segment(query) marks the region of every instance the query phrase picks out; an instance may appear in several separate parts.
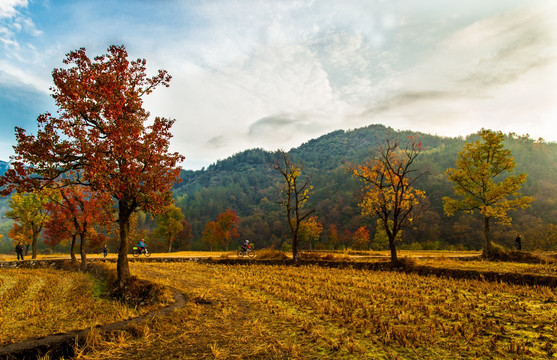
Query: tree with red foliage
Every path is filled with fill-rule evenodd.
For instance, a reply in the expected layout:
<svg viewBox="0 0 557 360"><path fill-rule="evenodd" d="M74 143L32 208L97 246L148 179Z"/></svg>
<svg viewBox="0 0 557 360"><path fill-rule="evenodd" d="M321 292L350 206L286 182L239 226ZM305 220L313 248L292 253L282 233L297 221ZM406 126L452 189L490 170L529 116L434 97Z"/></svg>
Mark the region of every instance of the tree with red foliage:
<svg viewBox="0 0 557 360"><path fill-rule="evenodd" d="M65 185L76 183L90 186L96 192L109 194L117 203L120 242L117 267L119 286L123 287L131 275L127 258L129 246L130 216L138 210L159 214L171 201L171 186L177 181L180 170L176 165L184 159L183 155L169 152L170 129L175 121L158 117L154 118L151 125L146 124L150 114L143 107L143 97L149 94L159 85L168 86L171 76L161 69L154 77L147 77L145 59L130 61L125 46L110 46L106 54L90 59L83 48L69 53L64 61L65 67L53 70L53 97L59 109L57 117L47 113L38 117L38 131L36 135L28 135L24 129L16 128L17 145L13 147L16 155L12 157L12 167L0 180L0 187L4 186L3 194L10 193L15 187L19 190L39 187L50 186L55 182Z"/></svg>
<svg viewBox="0 0 557 360"><path fill-rule="evenodd" d="M226 208L225 212L218 215L216 222L220 231L220 243L228 249L229 245L233 238L239 238L238 225L240 221L238 217L236 212Z"/></svg>
<svg viewBox="0 0 557 360"><path fill-rule="evenodd" d="M107 194L97 193L92 193L88 187L78 185L61 188L59 191L59 198L46 205L51 220L46 225L47 234L50 238L55 237L62 237L70 235L72 239L71 249L72 259L75 260L75 250L74 248L77 237L80 241L80 245L81 267L82 271L86 271L86 244L89 239L98 244L105 239L102 233L97 232L97 227L109 228L114 220L111 208L113 203Z"/></svg>
<svg viewBox="0 0 557 360"><path fill-rule="evenodd" d="M228 248L229 244L233 238L239 238L240 236L238 229L239 219L235 211L227 209L224 213L219 214L216 221L208 221L205 226L202 232L202 242L203 242L209 245L211 252L219 244Z"/></svg>

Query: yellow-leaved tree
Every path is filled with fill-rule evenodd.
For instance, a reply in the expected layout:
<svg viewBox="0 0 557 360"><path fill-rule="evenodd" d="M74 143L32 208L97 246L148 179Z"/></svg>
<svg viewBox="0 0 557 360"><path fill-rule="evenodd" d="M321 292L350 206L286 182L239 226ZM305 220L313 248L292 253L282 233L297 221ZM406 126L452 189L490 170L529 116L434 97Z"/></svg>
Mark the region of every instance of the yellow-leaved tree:
<svg viewBox="0 0 557 360"><path fill-rule="evenodd" d="M321 222L319 222L317 216L311 216L306 221L301 223L300 227L299 234L300 239L310 242L309 243L310 250L312 250L312 242L317 241L319 238L323 229L323 226Z"/></svg>
<svg viewBox="0 0 557 360"><path fill-rule="evenodd" d="M388 239L392 263L398 262L395 240L403 228L411 225L415 218L420 201L425 198L425 192L414 187L418 178L425 175L428 171L418 171L415 167L415 161L423 149L421 144L410 137L406 145L403 149L398 140L387 139L384 144L380 144L372 154L371 159L363 165L349 167L352 175L360 179L365 183L359 205L363 215L377 216L380 220Z"/></svg>
<svg viewBox="0 0 557 360"><path fill-rule="evenodd" d="M511 225L511 218L507 215L511 209L524 208L528 207L533 198L528 196L521 196L520 190L527 177L527 174L509 175L514 169L516 164L509 150L504 148L504 135L500 132L483 129L478 133L480 140L465 143L462 151L457 155L456 168L446 169L446 176L453 183L455 198L443 197L444 212L451 217L456 211L464 211L472 214L477 211L483 216L485 241L484 248L484 256L490 257L493 250L490 229L490 223L492 219L503 225Z"/></svg>
<svg viewBox="0 0 557 360"><path fill-rule="evenodd" d="M14 220L14 226L10 236L27 245L31 244L32 250L32 259L37 258L37 241L44 226L49 219L48 212L44 206L50 201L52 191L47 189L43 189L25 193L15 193L9 201L10 210L4 215Z"/></svg>

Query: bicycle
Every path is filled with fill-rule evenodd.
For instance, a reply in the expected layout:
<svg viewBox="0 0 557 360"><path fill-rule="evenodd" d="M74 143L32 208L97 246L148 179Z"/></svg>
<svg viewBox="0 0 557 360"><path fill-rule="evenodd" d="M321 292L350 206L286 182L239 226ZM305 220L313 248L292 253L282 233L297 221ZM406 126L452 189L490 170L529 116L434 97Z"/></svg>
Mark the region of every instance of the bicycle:
<svg viewBox="0 0 557 360"><path fill-rule="evenodd" d="M148 252L147 248L144 248L143 251L139 248L136 245L135 247L134 245L132 254L134 257L138 257L142 254L147 257L150 257L151 255L152 254Z"/></svg>
<svg viewBox="0 0 557 360"><path fill-rule="evenodd" d="M241 258L245 256L251 258L255 257L255 253L249 246L248 248L244 250L242 249L238 251L237 255Z"/></svg>

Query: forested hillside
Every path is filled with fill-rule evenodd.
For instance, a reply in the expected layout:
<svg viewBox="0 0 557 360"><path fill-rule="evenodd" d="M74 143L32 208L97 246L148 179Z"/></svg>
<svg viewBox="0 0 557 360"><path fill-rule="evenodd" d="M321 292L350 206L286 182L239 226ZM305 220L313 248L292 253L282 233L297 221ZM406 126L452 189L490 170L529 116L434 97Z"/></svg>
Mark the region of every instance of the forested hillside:
<svg viewBox="0 0 557 360"><path fill-rule="evenodd" d="M324 225L318 247L329 248L329 229L333 225L338 229L339 241L336 247L351 246L353 233L362 226L367 227L371 236L370 247L376 249L384 247L380 236L375 239L376 219L361 216L356 197L363 185L346 171L348 164L361 164L367 159L373 149L387 138L399 138L404 143L407 137L412 137L422 143L426 150L418 158L418 169L430 172L416 186L427 193L427 205L413 229L404 229L402 237L402 247L420 249L456 248L479 249L483 241L483 221L476 215L460 214L454 217L446 217L443 213L442 197L453 194L452 186L444 175L445 169L455 166L456 157L467 140L475 140L475 134L466 138L451 138L411 132L398 132L381 125L372 125L367 127L348 131L339 130L310 141L288 152L293 161L304 165L303 173L309 177L313 188L307 207L315 208L319 221ZM174 187L175 204L181 208L192 228L193 238L188 242L178 240L173 249L207 249L201 241L201 234L206 222L214 220L227 209L235 211L240 219L240 239L250 239L258 248L270 246L278 248L288 246L289 234L283 208L278 205L282 183L281 175L272 167L279 153L253 149L239 153L199 171L184 170L181 174L182 182ZM557 145L509 133L504 141L517 163L515 173L528 173L528 179L523 188L523 194L535 197L532 207L525 210L511 212L513 227L494 226L493 233L495 242L510 247L517 233L521 233L525 248L557 249L557 149ZM140 216L137 222L139 230L148 231L153 230L154 222L147 216ZM10 221L3 219L0 223L0 231L5 235L3 249L11 249L7 236ZM0 200L0 209L2 216L7 209L7 198Z"/></svg>
<svg viewBox="0 0 557 360"><path fill-rule="evenodd" d="M347 163L359 164L364 162L374 147L387 138L400 138L403 142L410 136L419 140L426 149L419 157L419 170L429 170L429 175L421 179L418 187L426 192L428 206L413 229L406 229L403 234L403 245L412 248L456 248L479 249L483 240L482 223L479 218L464 214L450 218L443 215L442 196L452 195L452 186L443 174L447 168L455 166L456 157L466 140L475 139L473 134L468 138L449 138L411 132L398 132L380 125L373 125L349 131L339 130L308 142L288 152L294 161L302 164L314 188L307 206L316 208L316 213L324 228L321 238L322 246L328 247L328 228L335 224L344 245L350 245L352 233L361 226L367 226L373 240L376 228L376 220L369 217L362 217L355 197L362 185L346 171ZM192 226L194 237L191 244L194 248L202 247L199 241L205 222L213 220L227 208L236 211L241 219L240 230L242 237L253 241L260 247L271 246L279 247L289 238L283 209L276 203L279 199L281 182L280 175L271 167L278 154L256 149L237 154L210 166L202 171L183 171L182 176L183 182L177 185L174 192L177 204L183 211ZM517 163L515 173L528 172L528 179L522 194L536 197L530 209L512 212L513 224L511 228L495 226L495 241L510 247L517 232L522 233L526 247L552 248L557 242L557 237L554 233L557 213L557 144L534 140L528 137L508 134L504 144L512 153ZM372 240L372 247L382 247Z"/></svg>

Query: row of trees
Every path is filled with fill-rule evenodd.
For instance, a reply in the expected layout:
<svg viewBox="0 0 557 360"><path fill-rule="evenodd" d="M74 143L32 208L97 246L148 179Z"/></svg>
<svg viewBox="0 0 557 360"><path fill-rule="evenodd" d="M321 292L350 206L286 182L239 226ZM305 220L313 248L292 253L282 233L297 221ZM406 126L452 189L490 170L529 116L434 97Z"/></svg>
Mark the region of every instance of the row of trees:
<svg viewBox="0 0 557 360"><path fill-rule="evenodd" d="M526 179L527 174L511 175L516 165L511 152L503 146L504 135L500 132L483 129L478 133L480 140L465 144L464 148L458 155L455 168L448 168L445 173L454 186L454 197L443 197L445 213L450 217L458 211L482 214L484 225L484 255L488 257L493 256L493 249L490 228L492 220L504 225L511 225L511 219L508 214L509 210L528 207L534 198L520 195L520 190ZM364 216L371 216L377 219L386 235L393 262L397 262L396 241L403 229L411 226L422 213L420 205L426 198L425 192L416 188L417 180L427 174L427 170L418 170L414 163L423 150L422 144L411 138L404 147L398 139L388 139L374 151L369 161L362 165L348 165L349 172L364 183L359 199L359 206ZM285 208L292 236L292 248L294 260L298 260L298 232L314 209L301 212L308 199L311 188L307 179L301 182L302 165L292 164L283 151L281 163L277 162L274 167L284 178L283 200L281 204ZM370 238L365 228L359 228L355 237L355 244Z"/></svg>
<svg viewBox="0 0 557 360"><path fill-rule="evenodd" d="M15 193L9 200L10 210L5 215L14 220L9 235L14 243L22 242L28 252L31 246L32 259L36 258L39 237L42 236L44 243L53 248L59 244L68 244L72 261L76 261L76 248L78 244L83 271L86 267L86 250L98 250L103 244L114 243L114 239L118 237L118 230L115 226L115 209L113 200L107 196L99 196L99 193L91 193L89 188L84 186L73 186L54 189L46 188L26 193ZM166 251L171 252L174 241L187 242L191 237L191 226L180 209L172 204L154 218L155 227L150 231L142 228L138 223L138 215L132 216L129 237L136 242L140 238L160 241L165 247ZM205 228L203 241L212 248L217 245L229 247L231 240L239 237L238 227L239 219L235 212L228 209L218 216L216 221L209 221ZM161 248L155 244L154 248ZM210 232L210 236L204 235Z"/></svg>
<svg viewBox="0 0 557 360"><path fill-rule="evenodd" d="M451 249L474 250L481 249L485 243L483 230L476 215L460 210L450 217L444 212L443 197L453 197L453 185L444 172L449 168L455 168L455 161L466 143L473 143L481 139L478 133L458 138L441 137L409 131L396 131L381 125L372 125L347 131L339 130L312 140L287 152L288 156L295 162L303 165L303 175L311 179L312 193L305 206L309 209L315 209L315 214L324 225L319 241L312 241L312 246L321 249L354 247L353 234L363 225L370 231L370 247L375 250L388 249L386 235L375 219L367 215L362 215L358 196L362 183L347 170L347 163L364 165L370 156L370 149L375 149L386 139L401 139L403 147L408 135L422 143L423 150L415 163L416 170L427 170L427 174L418 179L415 186L426 193L427 197L421 201L420 221L414 221L413 225L404 229L399 245L407 249ZM290 231L278 195L283 185L282 178L272 166L282 155L278 152L270 152L260 149L251 149L221 160L202 171L182 171L184 181L175 186L176 205L180 207L192 225L193 238L189 245L193 249L205 249L199 239L207 221L213 220L227 208L234 209L242 220L238 228L243 237L255 241L258 246L290 249ZM557 238L552 231L557 214L557 163L553 160L557 154L557 144L509 133L504 135L504 146L512 153L516 163L514 173L528 173L528 178L522 187L522 194L536 198L528 209L511 210L509 214L513 219L512 226L508 227L492 221L490 229L493 240L506 247L513 246L517 233L521 233L527 249L557 250ZM306 250L311 242L301 239L300 246ZM331 230L334 225L339 236L338 241Z"/></svg>

